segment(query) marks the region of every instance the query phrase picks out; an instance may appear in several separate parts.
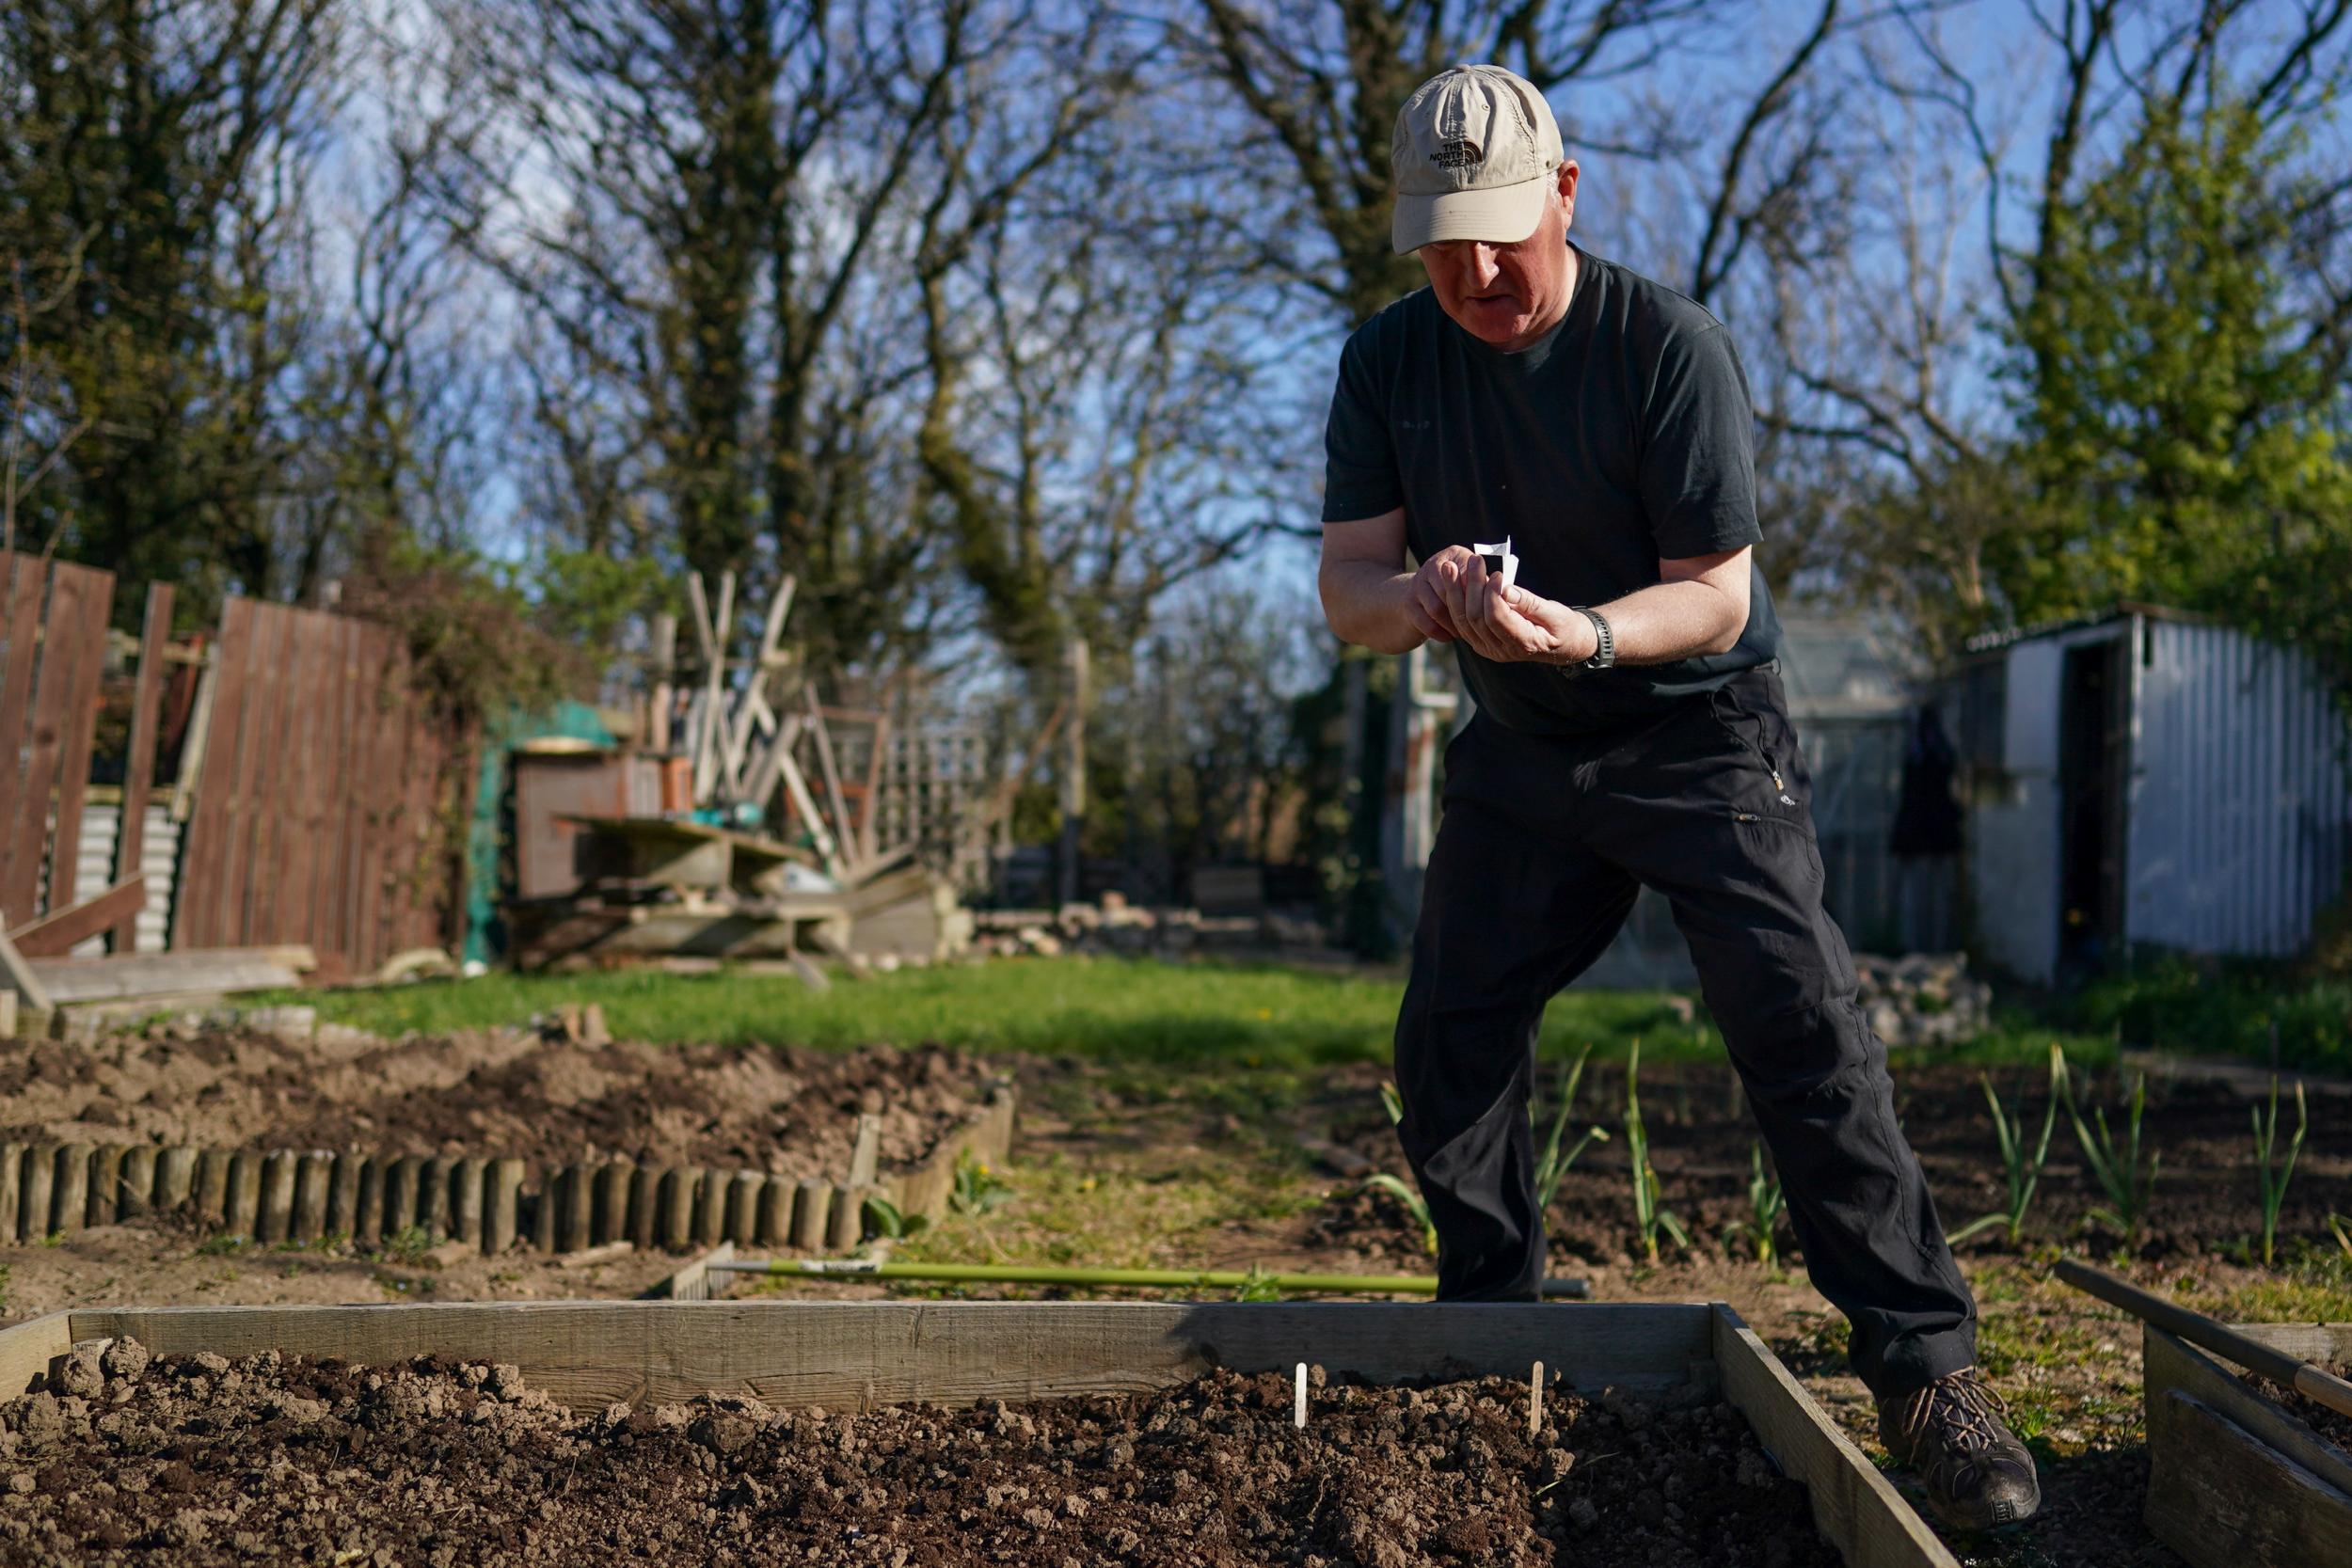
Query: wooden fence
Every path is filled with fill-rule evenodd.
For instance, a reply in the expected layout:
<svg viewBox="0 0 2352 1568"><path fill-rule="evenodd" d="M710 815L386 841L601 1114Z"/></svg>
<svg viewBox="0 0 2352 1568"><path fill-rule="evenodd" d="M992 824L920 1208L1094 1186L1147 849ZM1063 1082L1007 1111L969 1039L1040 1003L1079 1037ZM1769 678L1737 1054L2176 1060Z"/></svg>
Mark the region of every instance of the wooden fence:
<svg viewBox="0 0 2352 1568"><path fill-rule="evenodd" d="M443 796L465 749L417 694L407 653L390 629L343 617L232 597L224 608L173 933L175 947L207 947L308 943L327 968L364 973L404 948L445 945L453 898L456 845L437 825Z"/></svg>
<svg viewBox="0 0 2352 1568"><path fill-rule="evenodd" d="M174 949L307 944L328 972L370 970L403 948L446 943L460 863L437 816L466 747L419 697L406 652L392 630L354 620L233 597L228 600L173 793L192 804L178 878L157 878L152 892L171 896ZM140 889L123 886L95 896L82 842L101 711L108 699L106 662L117 580L107 571L0 551L0 921L36 951L64 952L66 942L110 931L116 954L133 951ZM144 832L157 758L165 667L170 643L171 589L150 588L131 697L112 856L118 882L135 882L146 867Z"/></svg>
<svg viewBox="0 0 2352 1568"><path fill-rule="evenodd" d="M11 552L0 552L0 915L11 928L28 924L47 906L57 910L73 902L73 868L77 863L115 578L107 572Z"/></svg>

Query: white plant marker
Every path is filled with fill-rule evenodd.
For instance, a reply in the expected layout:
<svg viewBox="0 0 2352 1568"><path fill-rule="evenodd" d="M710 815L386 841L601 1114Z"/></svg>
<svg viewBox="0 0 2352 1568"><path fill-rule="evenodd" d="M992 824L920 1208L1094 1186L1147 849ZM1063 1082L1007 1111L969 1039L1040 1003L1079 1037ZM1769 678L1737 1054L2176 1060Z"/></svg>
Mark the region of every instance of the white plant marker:
<svg viewBox="0 0 2352 1568"><path fill-rule="evenodd" d="M1296 1429L1303 1430L1306 1423L1307 1409L1308 1370L1306 1362L1299 1362L1295 1369L1294 1421Z"/></svg>
<svg viewBox="0 0 2352 1568"><path fill-rule="evenodd" d="M1500 571L1503 584L1506 589L1514 585L1519 560L1513 551L1510 535L1501 544L1479 544L1471 546L1474 555L1500 559Z"/></svg>
<svg viewBox="0 0 2352 1568"><path fill-rule="evenodd" d="M1533 1362L1528 1414L1528 1431L1531 1438L1536 1436L1540 1429L1542 1411L1542 1397L1544 1367L1540 1359Z"/></svg>

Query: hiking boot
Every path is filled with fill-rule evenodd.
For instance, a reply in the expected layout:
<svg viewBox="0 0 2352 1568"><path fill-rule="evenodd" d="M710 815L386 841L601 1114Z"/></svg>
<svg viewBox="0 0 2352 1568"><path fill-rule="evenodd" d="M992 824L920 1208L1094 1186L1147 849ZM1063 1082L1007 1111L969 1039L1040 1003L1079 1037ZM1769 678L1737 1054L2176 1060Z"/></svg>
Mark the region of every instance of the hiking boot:
<svg viewBox="0 0 2352 1568"><path fill-rule="evenodd" d="M2024 1521L2038 1511L2040 1497L2036 1467L2026 1447L2004 1424L2005 1403L1972 1365L1904 1396L1878 1402L1880 1438L1896 1460L1913 1466L1924 1480L1933 1513L1955 1529L1979 1530Z"/></svg>

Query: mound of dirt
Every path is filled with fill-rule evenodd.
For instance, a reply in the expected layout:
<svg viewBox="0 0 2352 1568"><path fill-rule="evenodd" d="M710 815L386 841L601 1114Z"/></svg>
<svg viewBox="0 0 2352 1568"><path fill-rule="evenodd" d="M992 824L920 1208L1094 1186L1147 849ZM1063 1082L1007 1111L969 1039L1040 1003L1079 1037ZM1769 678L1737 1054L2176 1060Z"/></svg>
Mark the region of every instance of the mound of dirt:
<svg viewBox="0 0 2352 1568"><path fill-rule="evenodd" d="M0 1558L37 1564L283 1560L449 1565L617 1560L918 1565L1299 1564L1309 1568L1577 1564L1589 1568L1826 1568L1838 1559L1812 1531L1803 1487L1780 1479L1728 1405L1553 1394L1542 1433L1527 1436L1523 1386L1490 1379L1426 1387L1318 1386L1305 1432L1294 1431L1288 1379L1219 1373L1149 1393L958 1409L910 1406L853 1416L722 1400L573 1416L509 1368L431 1360L379 1370L267 1354L234 1363L214 1354L157 1359L128 1340L78 1349L45 1390L0 1404Z"/></svg>
<svg viewBox="0 0 2352 1568"><path fill-rule="evenodd" d="M0 1138L28 1142L159 1143L221 1147L367 1148L370 1152L514 1156L537 1161L625 1158L646 1164L740 1164L797 1176L831 1176L846 1166L859 1113L880 1115L883 1166L914 1164L981 1102L993 1074L987 1063L957 1049L871 1046L845 1053L771 1046L577 1045L514 1029L389 1040L335 1029L311 1041L245 1030L159 1028L87 1044L24 1040L0 1042Z"/></svg>

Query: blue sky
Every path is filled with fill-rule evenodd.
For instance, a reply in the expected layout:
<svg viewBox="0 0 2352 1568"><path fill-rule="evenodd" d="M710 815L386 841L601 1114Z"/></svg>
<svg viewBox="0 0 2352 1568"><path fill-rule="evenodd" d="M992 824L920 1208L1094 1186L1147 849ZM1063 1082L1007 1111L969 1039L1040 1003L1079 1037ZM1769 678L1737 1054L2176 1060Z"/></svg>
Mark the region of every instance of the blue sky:
<svg viewBox="0 0 2352 1568"><path fill-rule="evenodd" d="M1673 283L1683 279L1696 225L1693 190L1706 184L1735 114L1764 72L1810 22L1812 6L1756 5L1753 25L1721 32L1633 76L1561 89L1552 96L1573 155L1585 166L1576 235L1586 246ZM1861 171L1877 223L1865 229L1859 274L1891 279L1898 259L1894 221L1905 207L1924 210L1950 245L1949 309L1963 313L1981 301L1989 282L1982 190L1958 120L1928 112L1905 121L1882 99L1857 92L1844 133L1879 135L1895 150L1891 161ZM1982 95L1984 123L2011 139L2001 154L2002 179L2012 188L2004 221L2011 237L2021 236L2031 218L2030 193L2039 177L2044 128L2056 101L2057 50L2036 30L2026 0L1982 0L1940 9L1931 24ZM1309 308L1266 326L1265 355L1281 368L1266 392L1271 416L1295 424L1310 462L1345 323ZM389 105L415 103L413 85L389 80L364 87L347 107L336 185L363 189L370 175L367 148L380 140ZM1668 128L1696 131L1705 150L1688 164L1650 164L1589 144L1598 132L1646 111ZM1294 540L1275 545L1239 571L1281 594L1301 583L1312 546ZM418 0L373 0L374 14L412 46L432 37L432 11ZM1959 364L1952 397L1963 415L1994 417L1982 365ZM1915 74L1921 69L1883 8L1869 32L1894 69ZM1717 305L1753 360L1767 327L1736 295ZM516 491L511 470L493 478L489 510L512 515ZM1316 507L1311 470L1289 515L1310 528ZM1860 71L1859 38L1825 64L1851 78ZM2262 27L2289 22L2298 8L2273 0L2255 14ZM482 542L496 554L518 554L524 542L511 527ZM2133 55L2149 36L2144 25L2122 48ZM2320 127L2322 144L2340 140L2340 127ZM481 307L494 323L505 312L493 299ZM546 198L524 191L526 205Z"/></svg>

